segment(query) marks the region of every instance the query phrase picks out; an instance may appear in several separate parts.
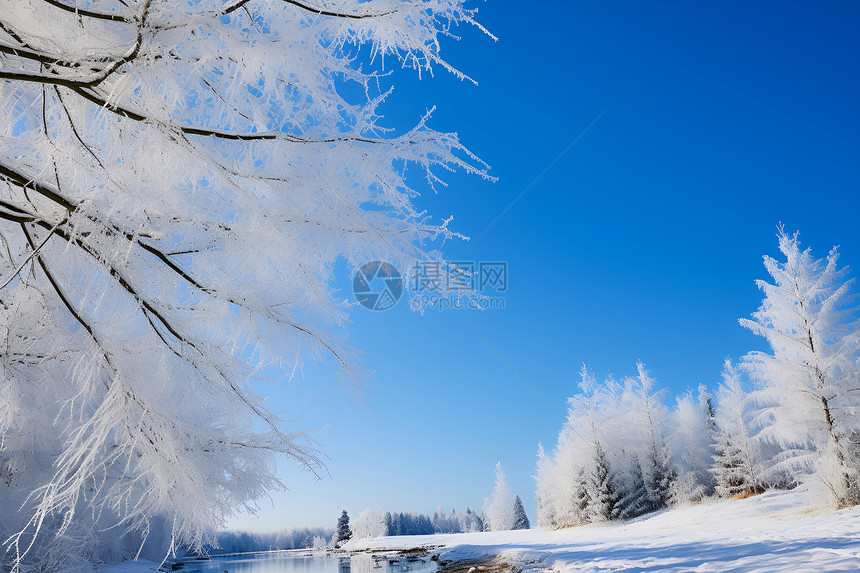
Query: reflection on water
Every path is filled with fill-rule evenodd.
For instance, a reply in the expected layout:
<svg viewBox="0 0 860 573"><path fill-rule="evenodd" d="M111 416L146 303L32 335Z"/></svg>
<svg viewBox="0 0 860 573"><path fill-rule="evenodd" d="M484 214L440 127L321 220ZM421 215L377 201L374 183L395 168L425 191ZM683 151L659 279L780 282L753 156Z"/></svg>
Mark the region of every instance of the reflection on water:
<svg viewBox="0 0 860 573"><path fill-rule="evenodd" d="M434 573L438 566L426 556L404 556L360 554L347 557L325 556L304 556L286 552L253 554L239 556L214 558L210 560L185 562L177 571L183 573L359 573Z"/></svg>

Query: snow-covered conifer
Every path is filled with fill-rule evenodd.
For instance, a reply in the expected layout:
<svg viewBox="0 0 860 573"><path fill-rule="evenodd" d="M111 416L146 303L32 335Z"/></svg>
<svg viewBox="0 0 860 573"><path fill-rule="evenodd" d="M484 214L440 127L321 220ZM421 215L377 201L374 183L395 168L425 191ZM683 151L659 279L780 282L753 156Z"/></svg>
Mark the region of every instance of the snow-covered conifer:
<svg viewBox="0 0 860 573"><path fill-rule="evenodd" d="M752 320L741 319L741 324L767 339L772 352L751 352L744 359L744 364L752 373L759 385L757 399L762 407L762 418L769 422L762 432L762 436L779 444L783 450L773 468L800 470L829 489L838 505L847 506L860 503L860 478L852 452L851 437L860 427L860 373L860 337L857 319L851 315L849 305L851 280L846 279L847 267L839 268L837 248L833 248L825 260L815 260L809 248L801 250L798 234L789 235L779 227L779 249L785 258L783 263L765 255L764 264L774 282L756 281L765 296L761 307L752 316Z"/></svg>
<svg viewBox="0 0 860 573"><path fill-rule="evenodd" d="M615 489L618 493L618 499L615 505L615 513L612 519L630 519L646 513L652 509L648 491L645 485L640 462L635 455L623 458L626 463L616 465L616 484Z"/></svg>
<svg viewBox="0 0 860 573"><path fill-rule="evenodd" d="M484 499L484 526L486 531L500 531L513 529L515 518L514 514L515 496L507 484L505 474L502 468L501 462L498 462L496 468L496 480L495 487L490 497Z"/></svg>
<svg viewBox="0 0 860 573"><path fill-rule="evenodd" d="M700 385L697 398L689 391L677 398L676 407L670 416L672 429L667 442L678 467L679 478L673 483L671 497L674 503L682 503L699 502L704 496L713 494L715 485L714 478L710 471L713 464L714 450L712 439L714 424L714 411L711 397L704 385Z"/></svg>
<svg viewBox="0 0 860 573"><path fill-rule="evenodd" d="M571 512L568 517L566 525L578 525L590 522L591 516L589 509L591 504L590 492L591 486L589 473L583 466L579 466L572 478L572 482L573 494Z"/></svg>
<svg viewBox="0 0 860 573"><path fill-rule="evenodd" d="M515 495L514 512L514 521L512 529L517 530L530 528L530 524L521 499L519 495Z"/></svg>
<svg viewBox="0 0 860 573"><path fill-rule="evenodd" d="M463 532L467 532L484 531L484 526L483 521L479 515L468 507L467 507L461 527Z"/></svg>
<svg viewBox="0 0 860 573"><path fill-rule="evenodd" d="M336 528L336 542L341 543L349 540L352 536L352 532L349 525L350 518L349 517L346 510L343 510L341 516L338 518Z"/></svg>
<svg viewBox="0 0 860 573"><path fill-rule="evenodd" d="M629 409L629 415L632 426L636 429L636 440L631 445L633 452L640 461L644 480L651 505L656 509L668 506L672 498L672 486L677 475L677 471L664 437L664 430L668 417L668 412L661 400L662 392L653 390L656 381L652 378L642 362L637 362L637 377L627 377L624 382L624 401Z"/></svg>
<svg viewBox="0 0 860 573"><path fill-rule="evenodd" d="M538 446L536 469L534 477L536 485L535 495L536 501L538 527L545 528L553 528L558 527L558 523L555 508L556 487L553 479L553 471L555 468L554 460L548 457L541 443Z"/></svg>
<svg viewBox="0 0 860 573"><path fill-rule="evenodd" d="M760 492L762 487L760 449L752 431L751 419L753 403L743 384L740 373L728 356L725 360L721 383L717 391L717 406L715 412L715 424L712 431L715 453L712 471L717 482L716 493L721 497L730 497Z"/></svg>
<svg viewBox="0 0 860 573"><path fill-rule="evenodd" d="M609 463L604 449L599 442L595 444L593 464L589 478L588 507L588 521L603 522L611 519L618 514L617 504L619 500L612 483Z"/></svg>

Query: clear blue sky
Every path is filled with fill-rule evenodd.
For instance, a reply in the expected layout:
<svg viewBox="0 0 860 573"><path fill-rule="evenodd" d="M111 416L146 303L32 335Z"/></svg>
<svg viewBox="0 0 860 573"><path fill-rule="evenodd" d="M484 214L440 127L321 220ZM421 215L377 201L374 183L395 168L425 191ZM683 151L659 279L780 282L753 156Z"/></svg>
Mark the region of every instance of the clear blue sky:
<svg viewBox="0 0 860 573"><path fill-rule="evenodd" d="M397 90L383 110L389 125L406 128L427 108L437 105L432 127L459 132L462 141L491 165L497 184L462 175L447 176L449 187L425 194L418 203L440 218L453 213L455 230L477 238L551 163L552 167L477 241L447 243L451 259L508 261L510 282L504 310L411 313L403 303L386 312L353 311L349 343L365 351L365 365L374 372L366 408L332 386L333 365L305 363L304 378L269 390L275 407L299 417L294 428L309 429L329 457L330 476L319 482L285 462L280 472L291 490L262 503L261 517L236 519L230 526L255 529L334 524L341 508L356 516L364 507L430 512L437 506L478 509L493 487L493 467L499 459L534 520L533 474L537 442L552 447L583 362L598 373L630 374L641 358L663 386L675 393L718 381L723 358L763 347L763 343L736 322L754 311L762 299L752 281L765 276L760 257L776 254L776 224L781 221L820 256L838 243L844 263L860 270L860 2L771 1L491 1L480 4L480 21L499 37L498 43L466 29L461 42L444 44L446 58L480 82L477 87L437 71L435 79L419 81L408 73L396 73ZM601 117L554 165L553 161L597 118ZM350 296L350 278L343 271L343 296Z"/></svg>

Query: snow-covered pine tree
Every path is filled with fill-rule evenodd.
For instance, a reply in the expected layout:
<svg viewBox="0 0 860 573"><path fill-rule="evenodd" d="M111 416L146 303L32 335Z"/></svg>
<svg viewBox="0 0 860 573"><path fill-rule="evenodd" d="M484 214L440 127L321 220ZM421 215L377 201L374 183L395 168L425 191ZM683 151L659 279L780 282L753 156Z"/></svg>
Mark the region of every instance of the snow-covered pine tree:
<svg viewBox="0 0 860 573"><path fill-rule="evenodd" d="M350 519L345 509L337 520L336 531L336 543L342 543L349 540L353 536L349 524Z"/></svg>
<svg viewBox="0 0 860 573"><path fill-rule="evenodd" d="M698 503L707 495L713 494L715 483L711 470L713 464L714 452L712 437L714 422L714 413L711 397L704 385L699 385L697 398L689 391L677 398L676 407L670 416L672 429L667 442L673 458L676 462L679 476L672 485L672 504Z"/></svg>
<svg viewBox="0 0 860 573"><path fill-rule="evenodd" d="M714 462L711 470L716 480L716 494L724 498L762 492L762 482L760 478L760 450L751 428L751 414L752 402L743 385L741 374L733 365L729 357L725 359L721 383L717 391L717 403L711 435L715 450Z"/></svg>
<svg viewBox="0 0 860 573"><path fill-rule="evenodd" d="M652 380L646 379L646 405L642 406L643 394L634 388L636 381L627 380L623 388L611 376L599 384L593 375L583 366L578 394L569 399L568 417L559 434L558 444L549 457L540 446L535 478L539 525L552 528L567 527L599 520L634 517L657 507L648 496L640 460L652 461L653 456L649 455L653 434L660 437L659 445L666 451L662 439L662 429L666 415L665 408L651 392ZM671 477L672 465L649 472L651 476L662 471ZM662 478L654 487L667 486ZM647 378L647 373L642 369L641 374ZM650 420L655 427L652 433Z"/></svg>
<svg viewBox="0 0 860 573"><path fill-rule="evenodd" d="M653 509L644 480L640 463L636 456L632 455L623 459L627 462L624 468L619 468L616 474L616 488L618 499L612 519L630 519L644 514Z"/></svg>
<svg viewBox="0 0 860 573"><path fill-rule="evenodd" d="M530 524L521 499L519 495L516 495L514 505L514 521L512 529L517 530L530 528Z"/></svg>
<svg viewBox="0 0 860 573"><path fill-rule="evenodd" d="M789 235L779 226L779 249L785 258L783 263L765 255L764 264L774 283L758 280L757 284L765 295L762 305L752 316L752 320L740 319L741 325L766 338L772 353L751 352L744 359L744 364L752 372L760 386L758 394L765 414L773 421L763 431L764 436L779 443L785 449L775 466L806 470L807 475L826 485L840 507L860 504L860 478L850 442L852 434L859 429L860 403L860 337L857 318L852 316L849 306L851 280L846 279L847 267L839 268L837 247L832 249L825 260L815 260L810 249L801 250L798 234Z"/></svg>
<svg viewBox="0 0 860 573"><path fill-rule="evenodd" d="M536 469L534 477L536 485L535 495L537 512L537 521L538 527L545 528L554 528L558 527L557 517L555 507L555 497L556 493L553 480L553 472L555 465L552 459L548 458L543 446L539 442L538 447Z"/></svg>
<svg viewBox="0 0 860 573"><path fill-rule="evenodd" d="M676 470L669 457L668 451L665 447L660 448L654 443L645 460L644 471L645 483L649 498L655 508L668 507L673 500L673 485L678 476Z"/></svg>
<svg viewBox="0 0 860 573"><path fill-rule="evenodd" d="M642 362L637 362L637 377L627 377L624 382L624 400L628 407L632 425L638 429L637 449L635 453L642 466L642 472L651 505L654 509L667 507L672 499L672 485L677 476L677 471L664 438L664 429L668 415L666 408L660 399L661 391L652 391L655 383Z"/></svg>
<svg viewBox="0 0 860 573"><path fill-rule="evenodd" d="M467 507L464 518L462 528L464 532L484 531L484 524L482 518L478 514Z"/></svg>
<svg viewBox="0 0 860 573"><path fill-rule="evenodd" d="M569 400L569 421L572 439L581 442L580 461L583 465L583 474L579 476L578 507L583 522L602 521L611 519L617 498L611 483L610 466L603 443L606 438L606 424L613 411L614 398L610 385L600 385L594 375L583 365L580 374L579 393Z"/></svg>
<svg viewBox="0 0 860 573"><path fill-rule="evenodd" d="M584 466L579 466L573 476L573 485L572 514L565 525L580 525L590 522L590 516L589 507L591 503L590 492L590 477Z"/></svg>
<svg viewBox="0 0 860 573"><path fill-rule="evenodd" d="M494 489L490 497L484 499L484 522L485 530L490 531L499 531L512 529L514 524L514 506L515 498L506 481L506 477L499 460L496 467L496 481Z"/></svg>
<svg viewBox="0 0 860 573"><path fill-rule="evenodd" d="M609 462L602 446L597 442L594 448L594 457L588 484L589 484L588 521L593 522L599 522L608 521L618 514L617 504L619 500L613 485Z"/></svg>

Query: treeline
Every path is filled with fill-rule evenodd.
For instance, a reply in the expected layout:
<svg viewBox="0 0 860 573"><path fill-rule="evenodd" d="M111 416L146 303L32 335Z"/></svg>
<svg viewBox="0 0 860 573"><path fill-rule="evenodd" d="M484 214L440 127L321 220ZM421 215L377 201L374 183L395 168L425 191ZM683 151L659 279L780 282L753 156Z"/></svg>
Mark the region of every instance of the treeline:
<svg viewBox="0 0 860 573"><path fill-rule="evenodd" d="M568 417L550 454L539 445L536 475L538 525L551 528L633 517L654 510L700 501L707 496L731 497L752 495L771 488L786 488L801 484L822 488L840 508L860 504L860 332L852 307L846 268L838 269L835 247L825 260L814 260L809 249L801 250L797 235L788 236L780 228L779 247L786 259L783 263L765 256L765 265L774 282L757 281L765 296L761 308L741 324L767 339L772 352L748 352L736 366L726 358L722 381L714 396L703 386L676 399L671 409L665 405L664 394L641 362L635 375L618 380L610 376L601 381L583 365L578 393L569 400Z"/></svg>
<svg viewBox="0 0 860 573"><path fill-rule="evenodd" d="M437 533L460 533L484 530L484 523L481 517L469 508L461 512L454 510L448 515L439 506L433 516L411 512L391 512L380 510L365 509L350 524L353 537L358 538L403 535L427 535Z"/></svg>
<svg viewBox="0 0 860 573"><path fill-rule="evenodd" d="M314 548L314 538L332 539L335 533L334 528L316 527L304 527L294 529L269 532L228 531L219 533L217 537L218 547L206 546L206 553L212 555L235 553Z"/></svg>

